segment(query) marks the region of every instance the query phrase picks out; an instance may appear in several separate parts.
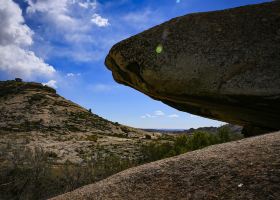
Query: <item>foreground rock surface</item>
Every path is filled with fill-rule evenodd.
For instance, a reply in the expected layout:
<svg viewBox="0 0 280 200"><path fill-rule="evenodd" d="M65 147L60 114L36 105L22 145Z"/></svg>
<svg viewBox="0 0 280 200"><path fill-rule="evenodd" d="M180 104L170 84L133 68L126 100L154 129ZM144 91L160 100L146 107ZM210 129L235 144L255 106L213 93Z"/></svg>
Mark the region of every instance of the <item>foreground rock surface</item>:
<svg viewBox="0 0 280 200"><path fill-rule="evenodd" d="M113 46L106 58L105 63L112 72L116 81L134 88L177 109L202 116L248 127L249 132L259 133L263 130L280 130L280 95L280 1L261 4L254 5L214 12L191 14L173 19L167 22L136 35Z"/></svg>
<svg viewBox="0 0 280 200"><path fill-rule="evenodd" d="M155 162L127 170L94 184L86 186L69 193L53 198L53 200L106 199L255 199L279 199L280 193L280 132L250 138L235 142L212 146L204 149L188 153L175 157Z"/></svg>

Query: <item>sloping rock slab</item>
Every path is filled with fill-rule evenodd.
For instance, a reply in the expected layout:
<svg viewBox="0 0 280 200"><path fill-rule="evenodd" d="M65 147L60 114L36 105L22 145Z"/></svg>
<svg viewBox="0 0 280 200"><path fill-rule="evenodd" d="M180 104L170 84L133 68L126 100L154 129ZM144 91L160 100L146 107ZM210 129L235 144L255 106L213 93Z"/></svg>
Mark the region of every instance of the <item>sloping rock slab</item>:
<svg viewBox="0 0 280 200"><path fill-rule="evenodd" d="M86 186L69 193L53 198L53 200L81 200L112 199L194 199L250 199L254 200L263 199L279 199L280 195L280 132L249 138L234 142L216 145L196 151L188 153L175 157L151 163L124 171L94 184Z"/></svg>
<svg viewBox="0 0 280 200"><path fill-rule="evenodd" d="M175 18L171 20L125 40L113 46L106 58L105 64L112 71L114 79L118 82L127 85L148 95L153 98L182 111L243 126L254 127L265 130L276 131L280 130L280 5L279 1L212 12L191 14Z"/></svg>

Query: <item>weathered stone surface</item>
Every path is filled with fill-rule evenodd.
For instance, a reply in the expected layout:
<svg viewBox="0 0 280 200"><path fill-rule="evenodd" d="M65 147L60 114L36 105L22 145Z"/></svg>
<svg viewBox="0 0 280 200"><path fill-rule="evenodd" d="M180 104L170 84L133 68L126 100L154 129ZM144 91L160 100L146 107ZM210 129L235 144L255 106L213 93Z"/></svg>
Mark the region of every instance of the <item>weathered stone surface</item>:
<svg viewBox="0 0 280 200"><path fill-rule="evenodd" d="M254 200L263 199L279 199L280 193L280 132L245 139L240 141L216 145L200 150L188 153L126 170L94 184L86 186L69 193L67 193L53 199L53 200L116 199L208 199L250 199Z"/></svg>
<svg viewBox="0 0 280 200"><path fill-rule="evenodd" d="M173 19L114 45L106 58L105 63L112 72L116 81L134 88L177 109L206 117L244 126L251 130L257 127L260 133L269 130L280 130L280 1L261 4L254 5L214 12L191 14Z"/></svg>

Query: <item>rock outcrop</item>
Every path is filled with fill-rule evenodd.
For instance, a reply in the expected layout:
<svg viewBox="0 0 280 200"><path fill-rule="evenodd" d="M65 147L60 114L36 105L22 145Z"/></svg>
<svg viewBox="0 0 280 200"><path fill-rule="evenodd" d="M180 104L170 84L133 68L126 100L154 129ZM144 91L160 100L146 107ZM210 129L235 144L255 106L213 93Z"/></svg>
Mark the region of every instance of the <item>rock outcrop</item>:
<svg viewBox="0 0 280 200"><path fill-rule="evenodd" d="M213 199L278 199L280 195L280 132L244 139L240 141L222 144L213 146L200 150L188 153L175 157L132 168L112 176L95 184L86 186L69 193L64 194L53 199L53 200L112 199L204 199L210 200Z"/></svg>
<svg viewBox="0 0 280 200"><path fill-rule="evenodd" d="M280 8L280 1L266 3L213 12L191 14L173 19L114 45L106 58L105 63L112 72L116 81L134 88L148 95L154 99L158 100L179 110L206 117L240 125L245 127L244 133L248 135L262 133L267 131L280 129Z"/></svg>

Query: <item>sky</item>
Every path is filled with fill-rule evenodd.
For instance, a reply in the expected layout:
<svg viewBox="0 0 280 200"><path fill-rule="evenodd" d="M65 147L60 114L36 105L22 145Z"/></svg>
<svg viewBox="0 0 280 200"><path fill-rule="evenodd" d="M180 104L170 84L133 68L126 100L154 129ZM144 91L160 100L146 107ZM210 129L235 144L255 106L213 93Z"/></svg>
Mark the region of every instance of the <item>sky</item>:
<svg viewBox="0 0 280 200"><path fill-rule="evenodd" d="M207 126L219 126L224 123L178 111L160 102L156 101L133 89L116 83L113 79L111 73L104 65L104 60L112 45L120 41L170 19L190 13L218 10L263 2L268 2L263 0L130 0L0 0L0 80L7 80L19 77L26 81L34 81L43 83L55 88L60 95L76 103L109 120L131 126L141 128L186 129Z"/></svg>

